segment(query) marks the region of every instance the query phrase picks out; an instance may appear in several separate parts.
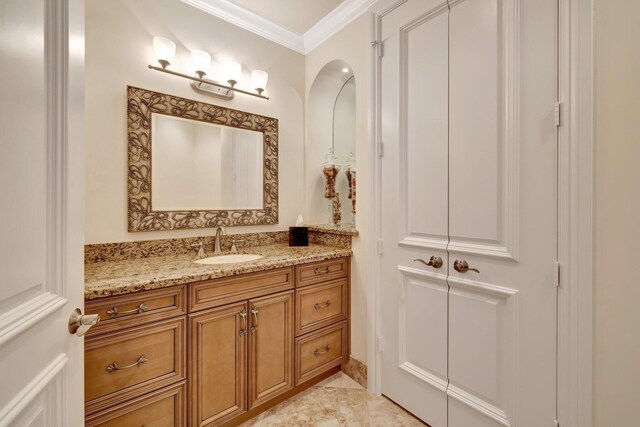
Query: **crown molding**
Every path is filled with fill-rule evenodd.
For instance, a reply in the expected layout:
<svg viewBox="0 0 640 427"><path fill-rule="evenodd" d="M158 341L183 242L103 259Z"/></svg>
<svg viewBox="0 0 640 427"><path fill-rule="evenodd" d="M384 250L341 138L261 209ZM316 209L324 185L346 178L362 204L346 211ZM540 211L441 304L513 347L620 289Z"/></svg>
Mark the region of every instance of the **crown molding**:
<svg viewBox="0 0 640 427"><path fill-rule="evenodd" d="M341 4L324 17L303 34L304 50L305 54L310 52L368 10L375 4L377 0L344 0Z"/></svg>
<svg viewBox="0 0 640 427"><path fill-rule="evenodd" d="M227 0L180 0L185 3L258 35L302 54L305 54L303 38L300 34L290 31L272 22Z"/></svg>
<svg viewBox="0 0 640 427"><path fill-rule="evenodd" d="M344 0L341 4L328 14L302 35L286 29L228 0L180 0L183 2L258 35L302 54L307 54L369 9L378 0Z"/></svg>

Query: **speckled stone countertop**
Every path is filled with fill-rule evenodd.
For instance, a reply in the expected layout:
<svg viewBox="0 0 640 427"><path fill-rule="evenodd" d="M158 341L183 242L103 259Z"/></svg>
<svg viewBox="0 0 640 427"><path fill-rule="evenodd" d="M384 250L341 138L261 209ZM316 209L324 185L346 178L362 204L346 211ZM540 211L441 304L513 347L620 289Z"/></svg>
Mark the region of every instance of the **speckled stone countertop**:
<svg viewBox="0 0 640 427"><path fill-rule="evenodd" d="M191 254L169 255L144 258L106 261L85 264L85 299L89 300L188 283L266 270L312 262L343 257L352 255L351 249L313 244L307 247L290 247L286 244L273 244L273 245L244 248L238 253L263 254L264 258L255 261L222 265L204 265L193 263L195 257Z"/></svg>
<svg viewBox="0 0 640 427"><path fill-rule="evenodd" d="M310 231L315 231L324 233L340 235L349 236L358 236L359 234L358 230L351 225L344 225L322 224L317 224L313 225L309 225L308 227Z"/></svg>

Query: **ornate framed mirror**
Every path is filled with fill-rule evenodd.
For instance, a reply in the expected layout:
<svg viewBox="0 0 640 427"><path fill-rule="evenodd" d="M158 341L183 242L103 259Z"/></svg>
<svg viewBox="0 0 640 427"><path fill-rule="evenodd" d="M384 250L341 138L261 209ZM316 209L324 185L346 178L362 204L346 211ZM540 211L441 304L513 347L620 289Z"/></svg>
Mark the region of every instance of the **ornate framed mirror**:
<svg viewBox="0 0 640 427"><path fill-rule="evenodd" d="M128 164L128 231L151 231L229 226L278 224L278 119L272 118L129 86L127 90Z"/></svg>

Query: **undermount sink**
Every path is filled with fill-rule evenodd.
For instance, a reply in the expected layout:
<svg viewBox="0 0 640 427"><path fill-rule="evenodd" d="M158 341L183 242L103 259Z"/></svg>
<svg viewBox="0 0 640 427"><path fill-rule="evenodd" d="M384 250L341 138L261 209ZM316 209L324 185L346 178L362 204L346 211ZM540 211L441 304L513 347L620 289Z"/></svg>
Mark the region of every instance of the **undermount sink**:
<svg viewBox="0 0 640 427"><path fill-rule="evenodd" d="M215 256L197 260L193 262L200 264L207 265L228 264L245 262L254 261L263 258L263 255L247 254L232 254L228 255Z"/></svg>

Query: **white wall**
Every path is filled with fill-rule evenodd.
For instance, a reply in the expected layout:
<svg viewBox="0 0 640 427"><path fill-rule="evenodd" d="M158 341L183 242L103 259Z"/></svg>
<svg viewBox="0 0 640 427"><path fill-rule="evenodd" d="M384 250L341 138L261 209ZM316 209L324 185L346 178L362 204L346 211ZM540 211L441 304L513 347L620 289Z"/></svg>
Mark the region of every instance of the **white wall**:
<svg viewBox="0 0 640 427"><path fill-rule="evenodd" d="M640 253L640 28L638 21L640 14L640 2L636 0L596 0L596 148L595 181L596 191L595 234L594 371L594 427L630 427L638 425L638 404L640 396L640 283L638 270Z"/></svg>
<svg viewBox="0 0 640 427"><path fill-rule="evenodd" d="M287 229L303 209L303 194L304 86L304 56L176 0L86 0L86 109L87 131L86 220L85 235L86 243L95 243L209 235L212 229L138 233L127 233L127 182L126 86L131 85L268 116L279 119L279 139L280 220L277 226L235 227L229 232L248 232ZM189 73L189 49L201 49L210 52L215 58L236 60L242 64L244 75L238 86L247 86L251 69L262 69L270 73L266 94L272 98L268 101L237 94L232 101L220 100L195 93L189 86L188 81L147 69L147 65L152 63L152 37L156 35L168 37L179 45L171 68Z"/></svg>
<svg viewBox="0 0 640 427"><path fill-rule="evenodd" d="M305 56L305 93L308 100L312 84L321 69L329 62L338 59L343 61L351 66L356 82L356 156L358 180L357 189L358 212L356 221L360 236L353 238L352 291L352 302L351 306L352 326L351 351L354 356L366 363L367 355L367 297L372 282L370 249L373 245L372 241L373 227L370 214L372 205L370 164L371 152L368 123L369 115L368 108L370 89L370 70L369 61L370 45L369 14L364 14ZM306 200L307 208L317 202ZM311 121L311 111L306 119Z"/></svg>
<svg viewBox="0 0 640 427"><path fill-rule="evenodd" d="M304 193L304 100L316 75L324 65L334 59L341 59L350 65L356 78L356 147L358 170L358 228L362 235L354 239L352 295L352 354L366 362L366 298L371 279L368 271L371 242L370 208L371 204L370 152L368 126L369 70L369 20L366 14L357 19L307 55L303 56L176 0L86 0L86 114L87 120L86 243L97 243L209 235L210 229L138 233L127 233L127 189L126 86L131 85L277 118L279 118L280 222L277 226L235 227L229 232L249 232L287 229L305 208ZM152 38L156 34L175 40L178 46L173 68L188 72L189 49L201 49L211 52L215 58L233 59L243 64L245 81L251 69L263 69L270 73L266 94L272 98L266 101L238 94L233 101L224 101L194 93L187 81L147 69L147 64L152 63Z"/></svg>

